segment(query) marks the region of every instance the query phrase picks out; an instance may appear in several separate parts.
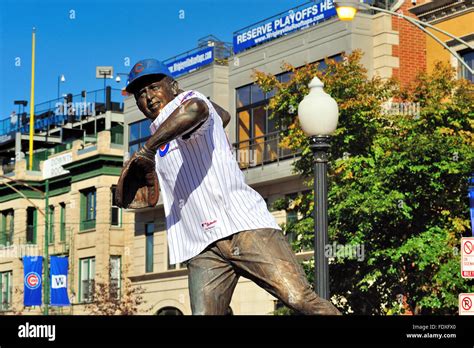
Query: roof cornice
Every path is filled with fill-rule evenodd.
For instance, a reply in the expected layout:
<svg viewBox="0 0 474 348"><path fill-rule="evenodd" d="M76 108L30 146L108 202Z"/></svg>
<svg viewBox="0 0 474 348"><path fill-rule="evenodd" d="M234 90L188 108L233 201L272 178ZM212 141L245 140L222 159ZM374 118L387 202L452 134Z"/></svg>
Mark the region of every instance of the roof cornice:
<svg viewBox="0 0 474 348"><path fill-rule="evenodd" d="M428 23L436 23L450 18L455 17L468 12L474 11L474 0L437 0L431 2L420 5L409 9L409 11L417 16L421 20Z"/></svg>

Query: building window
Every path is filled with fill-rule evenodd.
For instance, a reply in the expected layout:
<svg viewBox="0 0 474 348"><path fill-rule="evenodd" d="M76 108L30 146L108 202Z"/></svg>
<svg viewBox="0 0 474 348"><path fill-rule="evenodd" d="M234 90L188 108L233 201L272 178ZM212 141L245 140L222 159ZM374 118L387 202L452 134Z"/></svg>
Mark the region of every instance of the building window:
<svg viewBox="0 0 474 348"><path fill-rule="evenodd" d="M14 221L14 213L13 209L9 209L1 212L1 216L0 237L0 245L9 245L13 244Z"/></svg>
<svg viewBox="0 0 474 348"><path fill-rule="evenodd" d="M147 223L149 224L145 224L146 246L146 261L145 259L146 264L146 268L145 273L153 272L154 255L154 223Z"/></svg>
<svg viewBox="0 0 474 348"><path fill-rule="evenodd" d="M121 290L121 257L122 256L119 255L115 256L110 256L110 294L112 298L120 298Z"/></svg>
<svg viewBox="0 0 474 348"><path fill-rule="evenodd" d="M37 228L37 212L36 208L32 207L28 207L27 210L27 222L26 241L27 243L36 244Z"/></svg>
<svg viewBox="0 0 474 348"><path fill-rule="evenodd" d="M92 301L94 290L95 268L95 258L88 258L80 259L80 267L79 271L80 273L79 296L79 302L88 302Z"/></svg>
<svg viewBox="0 0 474 348"><path fill-rule="evenodd" d="M48 227L49 231L48 240L50 244L53 244L55 239L54 222L54 206L50 206L49 208L48 215Z"/></svg>
<svg viewBox="0 0 474 348"><path fill-rule="evenodd" d="M12 271L8 271L6 272L0 272L0 311L10 310L12 303Z"/></svg>
<svg viewBox="0 0 474 348"><path fill-rule="evenodd" d="M95 229L96 224L96 189L88 189L90 190L81 191L81 230Z"/></svg>
<svg viewBox="0 0 474 348"><path fill-rule="evenodd" d="M112 201L111 206L111 224L112 226L121 227L122 223L122 209L115 205L115 201L116 195L115 197L116 192L116 188L114 185L111 190L111 196Z"/></svg>
<svg viewBox="0 0 474 348"><path fill-rule="evenodd" d="M149 129L151 122L147 119L136 122L129 125L129 152L131 157L139 148L143 146L150 136L150 129Z"/></svg>
<svg viewBox="0 0 474 348"><path fill-rule="evenodd" d="M469 67L474 68L474 50L468 49L470 50L465 50L460 52L460 55L463 60L467 63ZM464 66L460 64L461 66L461 77L468 80L472 82L474 82L473 74L468 71Z"/></svg>
<svg viewBox="0 0 474 348"><path fill-rule="evenodd" d="M66 204L64 203L60 203L60 241L63 242L66 240Z"/></svg>
<svg viewBox="0 0 474 348"><path fill-rule="evenodd" d="M270 119L271 111L265 109L269 102L270 98L274 96L275 91L264 93L257 84L252 84L236 89L237 123L238 161L241 167L253 166L269 161L277 160L278 132L274 119ZM292 72L286 72L276 76L280 82L285 82L289 80L291 76Z"/></svg>

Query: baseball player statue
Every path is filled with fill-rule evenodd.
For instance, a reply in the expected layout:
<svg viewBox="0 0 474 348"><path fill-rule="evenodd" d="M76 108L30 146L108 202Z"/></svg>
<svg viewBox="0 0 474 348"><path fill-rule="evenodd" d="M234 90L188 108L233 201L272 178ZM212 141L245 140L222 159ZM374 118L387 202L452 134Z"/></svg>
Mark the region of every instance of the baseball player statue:
<svg viewBox="0 0 474 348"><path fill-rule="evenodd" d="M240 276L247 277L279 299L289 307L303 314L317 314L336 315L340 313L330 302L319 297L313 292L290 246L260 195L245 183L244 176L235 159L224 129L230 119L230 114L197 91L181 91L165 65L153 58L139 61L131 70L126 90L135 96L138 108L151 122L151 135L145 145L136 152L124 166L117 187L117 206L137 209L157 205L161 187L166 218L168 244L171 264L186 262L189 273L189 288L192 314L211 315L221 315L226 313L235 287Z"/></svg>

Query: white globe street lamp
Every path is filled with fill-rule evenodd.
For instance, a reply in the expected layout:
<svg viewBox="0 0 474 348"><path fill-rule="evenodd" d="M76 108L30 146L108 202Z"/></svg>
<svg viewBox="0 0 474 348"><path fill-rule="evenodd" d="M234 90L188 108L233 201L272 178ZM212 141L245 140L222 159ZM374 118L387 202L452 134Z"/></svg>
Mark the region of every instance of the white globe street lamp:
<svg viewBox="0 0 474 348"><path fill-rule="evenodd" d="M328 151L330 147L330 135L337 129L338 117L339 113L337 104L335 100L323 90L324 84L315 76L309 84L310 91L299 104L298 111L298 115L302 129L311 139L311 148L313 152L314 160L314 211L315 229L314 234L315 272L315 282L314 287L318 295L322 298L329 300L330 295L329 288L329 273L328 260L325 256L325 247L328 243L328 219L327 196L327 173Z"/></svg>

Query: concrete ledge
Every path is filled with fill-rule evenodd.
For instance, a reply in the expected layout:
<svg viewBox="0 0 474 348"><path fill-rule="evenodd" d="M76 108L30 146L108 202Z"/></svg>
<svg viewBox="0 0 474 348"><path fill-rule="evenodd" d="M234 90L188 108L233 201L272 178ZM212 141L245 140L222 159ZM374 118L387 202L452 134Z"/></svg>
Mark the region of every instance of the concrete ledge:
<svg viewBox="0 0 474 348"><path fill-rule="evenodd" d="M267 185L273 182L277 182L283 180L294 177L299 175L292 173L293 168L293 164L295 159L291 158L287 159L265 165L242 170L244 174L246 183L251 186L257 186L262 183L264 183Z"/></svg>
<svg viewBox="0 0 474 348"><path fill-rule="evenodd" d="M178 270L163 272L146 274L138 276L132 276L128 278L133 282L139 282L158 279L162 279L175 277L180 276L184 276L188 274L188 270L186 269L178 269Z"/></svg>

